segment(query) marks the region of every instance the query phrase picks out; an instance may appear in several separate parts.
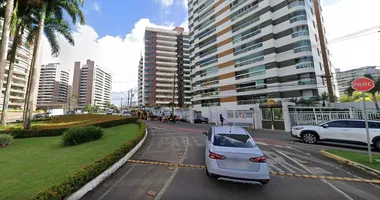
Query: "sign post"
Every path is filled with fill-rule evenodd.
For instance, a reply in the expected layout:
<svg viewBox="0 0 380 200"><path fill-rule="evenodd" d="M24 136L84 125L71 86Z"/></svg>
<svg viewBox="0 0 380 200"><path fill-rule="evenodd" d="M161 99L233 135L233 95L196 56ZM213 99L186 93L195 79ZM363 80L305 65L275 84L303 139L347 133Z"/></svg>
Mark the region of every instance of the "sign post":
<svg viewBox="0 0 380 200"><path fill-rule="evenodd" d="M370 79L365 77L361 77L354 80L351 84L351 86L354 90L363 92L362 93L363 103L363 112L362 112L364 116L366 131L367 142L368 152L369 163L372 163L371 147L370 142L370 138L368 124L368 118L365 100L365 92L367 92L374 88L374 81Z"/></svg>

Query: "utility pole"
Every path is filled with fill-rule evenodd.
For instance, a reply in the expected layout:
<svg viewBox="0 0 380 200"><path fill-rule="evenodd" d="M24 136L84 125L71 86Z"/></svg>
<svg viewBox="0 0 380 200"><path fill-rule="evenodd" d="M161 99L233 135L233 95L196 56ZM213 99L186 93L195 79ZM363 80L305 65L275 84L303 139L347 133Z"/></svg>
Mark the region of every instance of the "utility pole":
<svg viewBox="0 0 380 200"><path fill-rule="evenodd" d="M175 102L174 104L175 98L175 85L176 79L176 75L174 72L174 76L173 81L174 79L173 83L173 87L172 102L172 117L174 114L174 108Z"/></svg>
<svg viewBox="0 0 380 200"><path fill-rule="evenodd" d="M122 104L123 98L121 98L121 102L120 111L122 110L122 106L124 106Z"/></svg>
<svg viewBox="0 0 380 200"><path fill-rule="evenodd" d="M130 101L129 107L130 105L130 109L132 107L132 103L133 93L133 89L130 90L131 94Z"/></svg>

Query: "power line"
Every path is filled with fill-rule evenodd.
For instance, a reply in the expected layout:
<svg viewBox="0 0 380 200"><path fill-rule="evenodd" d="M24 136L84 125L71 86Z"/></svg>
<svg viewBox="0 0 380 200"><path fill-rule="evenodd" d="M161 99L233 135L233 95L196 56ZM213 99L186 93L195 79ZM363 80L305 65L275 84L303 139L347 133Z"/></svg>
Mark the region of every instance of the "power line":
<svg viewBox="0 0 380 200"><path fill-rule="evenodd" d="M350 39L355 39L353 38L361 37L369 34L365 34L363 33L367 33L367 32L375 30L380 28L380 25L378 25L376 26L359 31L345 35L346 36L339 37L329 41L329 43L333 43L343 41ZM365 35L360 35L363 34ZM376 33L375 31L374 33ZM373 34L372 32L371 34Z"/></svg>

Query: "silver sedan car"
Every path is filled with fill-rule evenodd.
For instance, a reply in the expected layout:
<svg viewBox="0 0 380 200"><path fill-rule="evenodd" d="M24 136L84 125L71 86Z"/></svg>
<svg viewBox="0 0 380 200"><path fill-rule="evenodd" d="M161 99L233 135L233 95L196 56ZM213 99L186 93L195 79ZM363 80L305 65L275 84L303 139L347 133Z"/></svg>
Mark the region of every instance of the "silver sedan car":
<svg viewBox="0 0 380 200"><path fill-rule="evenodd" d="M206 141L205 156L206 171L207 175L215 177L219 180L242 183L262 185L268 183L270 179L268 166L264 155L255 143L253 139L245 129L239 127L229 126L215 126L210 128L208 132L203 132L207 137Z"/></svg>

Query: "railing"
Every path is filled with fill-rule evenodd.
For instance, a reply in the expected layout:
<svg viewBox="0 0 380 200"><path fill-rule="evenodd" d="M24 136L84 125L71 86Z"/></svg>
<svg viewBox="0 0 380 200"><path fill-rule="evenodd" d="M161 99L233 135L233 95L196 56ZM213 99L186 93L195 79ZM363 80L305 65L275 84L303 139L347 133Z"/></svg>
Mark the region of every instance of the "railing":
<svg viewBox="0 0 380 200"><path fill-rule="evenodd" d="M247 27L259 21L260 19L260 17L256 17L258 18L255 18L240 25L236 27L232 30L233 33L242 29L243 28Z"/></svg>
<svg viewBox="0 0 380 200"><path fill-rule="evenodd" d="M314 68L314 66L312 62L302 62L304 63L299 63L295 65L296 69L310 68Z"/></svg>
<svg viewBox="0 0 380 200"><path fill-rule="evenodd" d="M290 23L293 23L297 21L307 20L307 19L306 15L300 15L298 16L293 17L290 19Z"/></svg>
<svg viewBox="0 0 380 200"><path fill-rule="evenodd" d="M311 47L309 46L305 46L303 47L299 47L294 49L294 53L298 53L303 52L312 51Z"/></svg>
<svg viewBox="0 0 380 200"><path fill-rule="evenodd" d="M257 3L256 5L249 8L242 12L237 15L233 16L231 19L231 21L234 21L238 19L242 16L249 12L250 12L258 8L259 7Z"/></svg>
<svg viewBox="0 0 380 200"><path fill-rule="evenodd" d="M254 44L243 49L237 50L239 51L234 52L234 56L250 51L261 47L264 45L261 43L257 43L259 44Z"/></svg>
<svg viewBox="0 0 380 200"><path fill-rule="evenodd" d="M233 44L235 44L239 42L243 41L257 35L261 33L261 30L257 30L255 31L250 33L242 37L241 36L233 39Z"/></svg>
<svg viewBox="0 0 380 200"><path fill-rule="evenodd" d="M309 35L309 31L307 30L301 30L303 31L299 31L292 34L292 38L298 37L301 36L308 36Z"/></svg>
<svg viewBox="0 0 380 200"><path fill-rule="evenodd" d="M342 119L351 119L349 111L343 112L344 111L336 112L326 112L322 113L316 112L290 112L291 125L293 126L308 125L317 125L331 120Z"/></svg>
<svg viewBox="0 0 380 200"><path fill-rule="evenodd" d="M213 38L215 39L208 41L205 43L199 46L199 50L200 49L204 47L217 41L217 38Z"/></svg>
<svg viewBox="0 0 380 200"><path fill-rule="evenodd" d="M303 1L294 1L296 2L292 2L292 3L288 5L288 9L290 9L297 6L304 6L305 4L305 2Z"/></svg>

